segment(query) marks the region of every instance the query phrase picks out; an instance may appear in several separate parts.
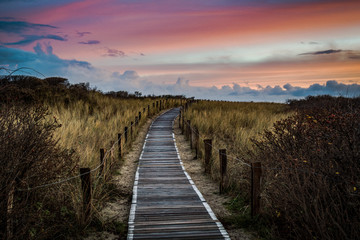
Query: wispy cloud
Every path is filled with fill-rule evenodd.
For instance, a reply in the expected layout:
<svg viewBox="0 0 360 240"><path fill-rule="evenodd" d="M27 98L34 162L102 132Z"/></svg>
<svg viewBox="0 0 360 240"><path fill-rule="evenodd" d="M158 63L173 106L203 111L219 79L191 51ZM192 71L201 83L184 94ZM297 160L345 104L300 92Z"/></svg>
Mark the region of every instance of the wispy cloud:
<svg viewBox="0 0 360 240"><path fill-rule="evenodd" d="M56 29L57 27L51 25L43 24L37 24L24 21L0 21L0 31L8 33L14 33L21 34L27 31L31 30L50 29Z"/></svg>
<svg viewBox="0 0 360 240"><path fill-rule="evenodd" d="M38 40L48 39L62 41L67 41L67 39L63 37L57 35L53 35L52 34L48 35L25 35L21 36L24 38L21 40L16 42L4 43L3 44L8 46L12 46L16 45L21 46L27 45L34 42Z"/></svg>
<svg viewBox="0 0 360 240"><path fill-rule="evenodd" d="M311 41L309 42L301 42L301 44L307 44L312 45L316 45L321 44L319 42Z"/></svg>
<svg viewBox="0 0 360 240"><path fill-rule="evenodd" d="M79 44L92 45L100 44L100 41L96 40L87 40L89 41L84 41L78 42Z"/></svg>
<svg viewBox="0 0 360 240"><path fill-rule="evenodd" d="M334 54L339 53L344 51L340 49L337 50L331 49L327 50L321 51L310 52L299 54L300 55L317 55L330 54Z"/></svg>
<svg viewBox="0 0 360 240"><path fill-rule="evenodd" d="M79 37L83 37L83 36L91 34L91 32L82 32L76 31L76 33Z"/></svg>
<svg viewBox="0 0 360 240"><path fill-rule="evenodd" d="M350 59L360 59L360 51L356 50L352 50L334 49L329 49L327 50L311 52L308 52L299 54L300 56L303 55L308 55L317 56L322 55L337 56L341 59L347 58Z"/></svg>
<svg viewBox="0 0 360 240"><path fill-rule="evenodd" d="M106 48L106 53L102 55L104 56L117 57L126 57L127 55L123 51L115 49Z"/></svg>

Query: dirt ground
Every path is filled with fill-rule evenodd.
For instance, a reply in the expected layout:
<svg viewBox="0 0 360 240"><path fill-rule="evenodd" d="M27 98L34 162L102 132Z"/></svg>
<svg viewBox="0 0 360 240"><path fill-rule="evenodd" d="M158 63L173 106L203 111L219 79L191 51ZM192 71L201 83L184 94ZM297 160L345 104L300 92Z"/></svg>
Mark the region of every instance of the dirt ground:
<svg viewBox="0 0 360 240"><path fill-rule="evenodd" d="M105 207L100 214L105 222L108 221L114 221L122 223L127 223L130 210L133 184L138 161L148 129L153 119L148 119L146 124L141 129L137 138L133 144L130 152L124 156L124 163L118 173L113 177L113 182L119 192L121 192L120 196L117 196L116 200L107 203ZM188 173L216 215L219 220L231 214L224 206L224 203L230 200L227 196L218 194L218 184L213 181L208 175L204 174L204 168L200 160L194 160L194 154L191 150L189 144L181 133L181 131L178 127L177 121L175 121L175 128L176 144L185 168ZM124 237L107 232L96 232L89 235L86 240L102 239L107 240L124 239ZM228 233L233 240L251 240L256 239L249 234L240 229L227 229Z"/></svg>

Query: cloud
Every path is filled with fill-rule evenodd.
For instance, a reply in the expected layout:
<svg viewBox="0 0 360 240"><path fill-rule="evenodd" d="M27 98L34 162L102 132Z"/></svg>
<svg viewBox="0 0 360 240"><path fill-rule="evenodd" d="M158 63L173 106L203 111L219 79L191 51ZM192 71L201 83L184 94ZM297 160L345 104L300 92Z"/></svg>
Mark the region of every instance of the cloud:
<svg viewBox="0 0 360 240"><path fill-rule="evenodd" d="M139 78L139 76L137 72L132 70L128 70L126 71L122 74L121 74L118 72L116 72L112 73L112 77L116 79L119 79L123 81L131 81L135 80Z"/></svg>
<svg viewBox="0 0 360 240"><path fill-rule="evenodd" d="M311 41L309 42L301 42L301 44L305 44L314 45L321 44L319 42Z"/></svg>
<svg viewBox="0 0 360 240"><path fill-rule="evenodd" d="M53 49L50 44L42 45L38 43L34 48L33 47L34 52L32 52L14 48L0 47L0 65L6 65L13 69L23 67L27 67L32 68L43 74L47 76L61 76L68 77L70 71L93 71L94 69L91 64L85 61L80 61L73 59L62 59L53 53Z"/></svg>
<svg viewBox="0 0 360 240"><path fill-rule="evenodd" d="M115 49L106 48L106 53L102 55L104 56L117 57L126 57L126 55L123 51Z"/></svg>
<svg viewBox="0 0 360 240"><path fill-rule="evenodd" d="M232 85L225 85L219 88L215 87L208 87L192 86L191 81L183 77L179 77L171 84L161 84L152 82L146 77L141 77L136 71L128 70L122 74L117 72L113 73L110 80L106 82L102 82L98 88L104 87L105 91L114 91L124 90L132 92L139 91L146 95L150 94L161 95L165 95L169 94L176 95L184 95L188 97L194 97L200 99L222 100L237 101L257 101L280 102L284 102L288 99L295 99L304 98L310 95L325 95L353 97L360 96L360 85L356 83L352 84L348 84L340 83L334 80L327 81L325 84L313 84L308 87L304 87L294 86L288 83L283 86L263 86L259 85L257 89L255 89L245 86L241 86L236 83L232 83Z"/></svg>
<svg viewBox="0 0 360 240"><path fill-rule="evenodd" d="M181 76L174 78L173 83L156 83L150 80L157 78L154 76L140 76L137 71L131 69L121 72L111 72L93 67L89 62L72 59L63 59L57 56L50 44L42 45L38 43L33 49L33 51L28 51L12 48L0 47L0 66L7 66L12 69L22 67L27 67L32 68L47 76L60 76L68 78L70 82L74 83L79 82L88 82L92 85L103 91L127 91L132 92L139 91L146 95L150 94L161 95L184 95L188 97L195 97L199 99L226 100L233 101L259 101L284 102L288 99L301 98L311 95L325 95L355 97L360 95L360 85L356 82L349 84L341 83L335 80L330 80L323 84L313 84L307 87L303 87L295 86L289 83L279 86L266 86L258 85L257 88L251 88L235 82L229 85L225 85L219 88L215 87L209 87L193 86L188 78Z"/></svg>
<svg viewBox="0 0 360 240"><path fill-rule="evenodd" d="M299 54L300 55L317 55L330 54L334 54L339 53L344 51L342 50L338 49L340 50L328 49L330 50L318 51L314 52L310 52Z"/></svg>
<svg viewBox="0 0 360 240"><path fill-rule="evenodd" d="M84 41L80 42L77 43L81 44L85 44L90 45L98 44L101 42L97 40L89 40L85 42Z"/></svg>
<svg viewBox="0 0 360 240"><path fill-rule="evenodd" d="M46 24L38 24L25 21L17 21L13 18L5 17L7 18L1 18L0 23L0 33L4 34L2 37L2 44L8 46L22 46L27 45L39 40L47 39L61 41L68 41L65 37L55 34L50 33L58 27ZM18 39L23 38L20 40L14 41L14 39Z"/></svg>
<svg viewBox="0 0 360 240"><path fill-rule="evenodd" d="M82 32L76 31L76 34L80 37L82 37L86 35L91 34L91 32Z"/></svg>
<svg viewBox="0 0 360 240"><path fill-rule="evenodd" d="M57 27L51 25L43 24L37 24L24 21L0 21L0 30L1 32L12 33L22 34L23 33L30 30L50 29L56 29ZM7 18L7 19L12 20L11 18Z"/></svg>
<svg viewBox="0 0 360 240"><path fill-rule="evenodd" d="M19 41L15 42L5 43L2 44L9 46L15 45L22 46L27 45L34 42L38 40L48 39L62 41L66 41L68 40L63 37L56 35L48 34L50 35L23 35L23 39Z"/></svg>
<svg viewBox="0 0 360 240"><path fill-rule="evenodd" d="M312 56L321 55L332 55L336 56L341 59L345 58L352 59L360 59L360 51L356 50L346 50L338 49L336 50L332 49L328 49L328 50L312 52L310 52L299 54L300 55L314 55Z"/></svg>

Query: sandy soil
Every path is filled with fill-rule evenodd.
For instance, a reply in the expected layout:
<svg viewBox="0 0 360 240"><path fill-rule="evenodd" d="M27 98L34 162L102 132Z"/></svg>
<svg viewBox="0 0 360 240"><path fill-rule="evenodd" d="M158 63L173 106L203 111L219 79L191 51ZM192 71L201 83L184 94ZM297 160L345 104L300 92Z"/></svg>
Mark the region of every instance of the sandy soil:
<svg viewBox="0 0 360 240"><path fill-rule="evenodd" d="M130 152L124 156L124 163L112 180L117 189L115 189L121 193L112 201L107 203L105 207L100 214L105 222L108 221L113 221L127 223L131 204L133 183L138 161L146 134L153 119L148 119L146 124L142 128L137 138L133 144ZM181 134L181 130L178 127L177 121L175 121L175 129L176 143L185 168L208 203L216 215L219 220L231 214L224 206L224 203L230 200L226 195L218 195L218 184L213 181L208 175L204 174L203 164L198 160L194 160L194 154L191 150L189 144ZM91 233L85 240L105 239L106 240L125 239L125 237L106 232ZM241 229L227 229L231 239L246 240L256 239L248 233L246 233Z"/></svg>

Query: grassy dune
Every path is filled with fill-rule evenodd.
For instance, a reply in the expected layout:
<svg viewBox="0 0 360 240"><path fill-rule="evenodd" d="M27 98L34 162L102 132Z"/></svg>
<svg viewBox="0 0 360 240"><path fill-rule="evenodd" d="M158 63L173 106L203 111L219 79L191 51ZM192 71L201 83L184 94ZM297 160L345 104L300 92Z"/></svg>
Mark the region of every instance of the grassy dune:
<svg viewBox="0 0 360 240"><path fill-rule="evenodd" d="M202 101L192 104L185 113L185 118L191 120L191 125L198 127L200 134L200 158L204 155L203 138L213 138L213 147L211 167L211 175L215 180L219 181L219 149L223 148L227 149L228 160L226 190L235 198L228 205L234 214L222 221L227 225L247 228L257 231L264 239L355 239L359 236L360 222L359 218L360 200L359 196L360 182L359 162L360 150L360 98L350 98L323 96L309 97L303 100L293 100L286 104L258 103L235 103ZM261 162L262 172L260 195L262 208L259 216L250 219L250 162Z"/></svg>

